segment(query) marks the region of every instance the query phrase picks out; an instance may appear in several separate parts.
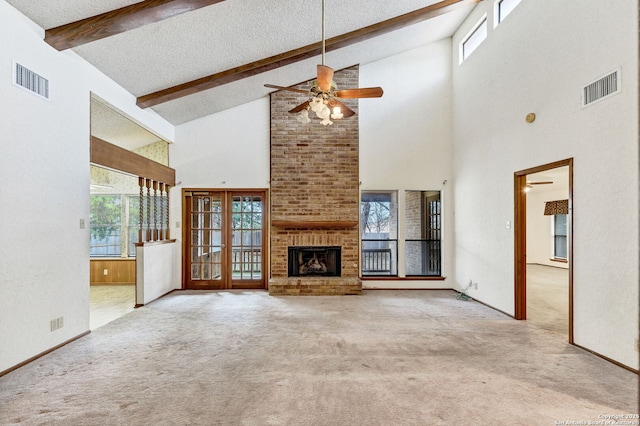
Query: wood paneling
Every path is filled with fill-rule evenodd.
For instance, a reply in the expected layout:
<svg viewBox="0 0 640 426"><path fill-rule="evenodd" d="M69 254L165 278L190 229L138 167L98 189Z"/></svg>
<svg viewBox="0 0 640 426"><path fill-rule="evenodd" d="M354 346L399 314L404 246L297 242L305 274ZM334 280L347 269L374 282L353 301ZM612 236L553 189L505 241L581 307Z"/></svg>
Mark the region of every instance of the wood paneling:
<svg viewBox="0 0 640 426"><path fill-rule="evenodd" d="M171 186L175 186L175 170L142 156L112 144L101 139L91 136L90 161L91 163L120 171L154 180Z"/></svg>
<svg viewBox="0 0 640 426"><path fill-rule="evenodd" d="M224 0L147 0L98 15L50 29L45 32L45 41L58 50L64 50L140 27L223 1Z"/></svg>
<svg viewBox="0 0 640 426"><path fill-rule="evenodd" d="M137 98L137 105L144 108L160 104L249 77L322 54L322 41L312 44L221 72L145 95ZM325 40L325 48L327 52L341 48L430 19L482 0L444 0L421 9L354 31Z"/></svg>
<svg viewBox="0 0 640 426"><path fill-rule="evenodd" d="M116 259L90 259L90 285L101 284L135 284L136 280L136 266L135 259ZM107 270L107 275L103 275L105 270Z"/></svg>

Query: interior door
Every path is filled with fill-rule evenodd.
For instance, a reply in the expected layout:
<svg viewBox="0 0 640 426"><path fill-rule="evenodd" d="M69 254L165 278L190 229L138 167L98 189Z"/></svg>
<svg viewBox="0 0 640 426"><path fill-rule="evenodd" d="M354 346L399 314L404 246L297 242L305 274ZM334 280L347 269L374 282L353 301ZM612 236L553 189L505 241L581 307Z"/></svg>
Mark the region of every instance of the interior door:
<svg viewBox="0 0 640 426"><path fill-rule="evenodd" d="M185 224L183 245L184 261L184 287L188 289L233 289L266 288L266 281L263 274L265 263L264 254L266 237L263 232L265 191L192 191L184 190L184 198Z"/></svg>

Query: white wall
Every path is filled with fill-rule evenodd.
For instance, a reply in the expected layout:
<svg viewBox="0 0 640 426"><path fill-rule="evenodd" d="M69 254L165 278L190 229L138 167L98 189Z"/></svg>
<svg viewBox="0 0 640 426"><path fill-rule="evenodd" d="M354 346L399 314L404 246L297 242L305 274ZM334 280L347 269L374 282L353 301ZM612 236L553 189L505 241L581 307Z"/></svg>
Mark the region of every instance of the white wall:
<svg viewBox="0 0 640 426"><path fill-rule="evenodd" d="M447 39L360 67L360 87L381 86L384 90L383 98L376 99L363 99L359 101L360 139L360 170L361 190L397 190L399 197L399 240L404 237L404 200L405 190L441 190L442 194L444 217L443 275L447 275L452 269L452 246L445 243L452 240L452 213L449 186L442 183L451 177L451 42ZM363 288L437 288L452 287L451 280L438 281L363 281ZM404 276L404 244L399 244L398 276Z"/></svg>
<svg viewBox="0 0 640 426"><path fill-rule="evenodd" d="M171 237L177 239L175 269L177 277L181 277L182 221L182 188L247 189L268 189L270 176L270 118L269 97L261 99L227 110L180 125L176 127L176 142L169 147L170 166L176 170L176 181L180 183L170 190L170 211Z"/></svg>
<svg viewBox="0 0 640 426"><path fill-rule="evenodd" d="M508 313L514 313L513 229L508 229L505 222L514 220L513 174L517 171L567 158L574 157L574 321L575 343L629 366L639 368L634 343L638 330L638 47L637 2L630 0L603 3L595 0L584 1L524 0L500 26L493 30L493 1L485 1L479 4L453 38L453 176L455 207L455 278L460 284L471 276L480 286L471 296ZM581 89L583 85L619 67L622 71L622 92L585 109L581 109ZM483 44L459 67L457 57L458 43L484 12L489 16L489 34ZM523 118L530 112L537 113L537 120L530 125Z"/></svg>
<svg viewBox="0 0 640 426"><path fill-rule="evenodd" d="M568 191L565 189L548 190L545 186L536 186L526 194L526 208L527 212L526 223L526 262L536 264L564 268L568 268L568 263L549 260L552 256L553 241L552 234L552 224L553 216L543 214L546 202L550 201L568 199Z"/></svg>
<svg viewBox="0 0 640 426"><path fill-rule="evenodd" d="M134 105L136 99L72 52L58 52L43 42L44 31L7 4L4 0L0 0L0 126L2 130L0 164L0 203L2 207L0 223L2 271L0 279L0 371L3 371L89 330L89 165L90 97L92 92L131 115L135 119L169 140L173 140L173 127L150 111L141 111ZM14 60L50 80L51 101L46 101L12 84L12 73ZM64 316L64 328L50 332L50 320ZM85 220L85 229L80 229L80 220Z"/></svg>
<svg viewBox="0 0 640 426"><path fill-rule="evenodd" d="M176 243L149 243L142 246L136 246L136 305L142 305L147 304L180 287L176 285L173 260L175 259L176 251Z"/></svg>

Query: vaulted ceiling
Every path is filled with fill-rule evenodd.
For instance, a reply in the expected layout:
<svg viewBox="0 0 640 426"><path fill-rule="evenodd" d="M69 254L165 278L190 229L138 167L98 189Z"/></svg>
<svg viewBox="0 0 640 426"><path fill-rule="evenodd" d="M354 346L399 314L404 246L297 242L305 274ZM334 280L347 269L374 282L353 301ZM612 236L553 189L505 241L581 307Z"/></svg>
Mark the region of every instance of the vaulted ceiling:
<svg viewBox="0 0 640 426"><path fill-rule="evenodd" d="M273 90L263 87L264 82L287 86L314 78L317 64L321 62L320 51L322 32L322 0L289 0L267 1L243 0L150 0L139 2L128 0L6 0L13 6L46 30L45 40L59 50L71 49L137 97L139 106L151 108L173 124L180 124L263 97ZM348 0L325 0L326 64L335 69L366 64L451 36L476 4L477 0Z"/></svg>

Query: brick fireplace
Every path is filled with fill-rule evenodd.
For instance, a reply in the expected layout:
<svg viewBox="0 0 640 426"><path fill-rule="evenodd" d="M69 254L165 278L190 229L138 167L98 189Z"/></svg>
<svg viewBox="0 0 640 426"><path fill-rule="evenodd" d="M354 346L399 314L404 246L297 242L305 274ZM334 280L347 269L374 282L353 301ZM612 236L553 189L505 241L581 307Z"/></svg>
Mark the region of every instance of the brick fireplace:
<svg viewBox="0 0 640 426"><path fill-rule="evenodd" d="M287 111L308 99L302 94L281 91L271 94L271 141L270 248L271 276L269 282L270 295L337 295L360 294L363 287L358 275L359 255L359 138L358 116L336 121L333 125L323 126L313 112L312 123L304 124L297 122L297 115ZM335 72L334 80L339 88L358 87L358 66ZM339 258L333 261L326 257L329 248L338 248ZM328 274L323 271L323 267L340 265L337 273ZM357 100L344 100L346 105L357 112ZM302 249L292 260L291 249ZM311 81L295 87L309 89Z"/></svg>

